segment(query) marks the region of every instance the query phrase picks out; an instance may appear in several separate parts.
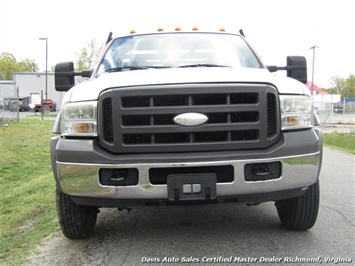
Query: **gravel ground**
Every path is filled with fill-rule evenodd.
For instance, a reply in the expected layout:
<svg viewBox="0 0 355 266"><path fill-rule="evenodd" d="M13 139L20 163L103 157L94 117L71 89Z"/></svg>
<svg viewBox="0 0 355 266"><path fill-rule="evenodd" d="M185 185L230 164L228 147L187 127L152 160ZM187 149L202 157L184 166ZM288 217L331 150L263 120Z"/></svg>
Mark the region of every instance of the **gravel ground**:
<svg viewBox="0 0 355 266"><path fill-rule="evenodd" d="M355 124L334 124L332 125L324 125L320 126L321 129L323 134L327 133L331 133L336 131L340 133L355 133Z"/></svg>

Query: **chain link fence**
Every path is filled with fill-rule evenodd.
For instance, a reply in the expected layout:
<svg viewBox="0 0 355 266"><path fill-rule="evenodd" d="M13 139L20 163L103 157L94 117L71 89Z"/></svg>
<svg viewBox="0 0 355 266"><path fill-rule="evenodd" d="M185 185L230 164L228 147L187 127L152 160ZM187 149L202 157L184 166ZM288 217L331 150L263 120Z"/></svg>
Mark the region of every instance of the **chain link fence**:
<svg viewBox="0 0 355 266"><path fill-rule="evenodd" d="M11 83L10 86L0 86L0 127L1 125L5 125L8 123L14 123L19 122L19 112L24 110L24 108L25 108L23 104L19 99L18 94L18 90L12 88Z"/></svg>
<svg viewBox="0 0 355 266"><path fill-rule="evenodd" d="M320 123L325 126L329 125L331 126L335 124L351 124L355 123L355 99L345 99L341 102L336 102L331 98L324 99L326 100L320 99L314 99L314 107L319 117Z"/></svg>
<svg viewBox="0 0 355 266"><path fill-rule="evenodd" d="M0 127L12 123L19 123L21 118L31 115L42 116L42 120L44 114L47 114L51 111L46 107L38 107L38 104L29 104L30 100L30 97L20 98L19 96L19 92L18 88L14 88L11 83L4 83L4 80L0 85ZM43 93L41 90L41 98L38 98L38 102L42 102Z"/></svg>

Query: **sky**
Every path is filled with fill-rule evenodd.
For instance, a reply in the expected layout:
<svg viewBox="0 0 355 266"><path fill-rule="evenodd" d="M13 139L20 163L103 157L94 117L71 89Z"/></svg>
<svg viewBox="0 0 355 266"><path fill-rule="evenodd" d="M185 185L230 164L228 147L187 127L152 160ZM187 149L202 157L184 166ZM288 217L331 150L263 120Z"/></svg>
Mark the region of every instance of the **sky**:
<svg viewBox="0 0 355 266"><path fill-rule="evenodd" d="M45 71L46 53L45 41L38 38L48 38L48 68L65 61L76 61L81 50L90 40L95 39L97 43L104 43L111 30L114 37L129 34L130 29L135 29L137 33L144 32L154 32L159 26L168 32L178 26L188 31L197 25L200 31L217 31L223 26L227 32L236 33L242 28L248 41L256 50L265 64L282 66L286 65L286 57L290 55L306 56L308 68L308 79L312 81L313 51L311 47L315 46L314 75L314 83L320 87L331 87L330 78L337 76L346 78L351 74L355 74L355 0L150 0L11 0L0 0L0 53L7 52L13 54L18 61L28 58L36 61L41 71Z"/></svg>

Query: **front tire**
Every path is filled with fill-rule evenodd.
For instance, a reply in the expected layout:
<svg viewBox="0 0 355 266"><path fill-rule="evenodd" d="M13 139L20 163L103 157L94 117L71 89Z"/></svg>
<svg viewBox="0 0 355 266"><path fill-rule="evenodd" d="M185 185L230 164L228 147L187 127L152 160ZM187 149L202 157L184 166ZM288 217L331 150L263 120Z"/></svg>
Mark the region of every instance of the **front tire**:
<svg viewBox="0 0 355 266"><path fill-rule="evenodd" d="M97 216L98 212L99 212L98 208L93 207L89 206L79 205L75 203L71 200L69 196L61 192L57 188L56 193L56 198L57 212L60 225L64 236L70 239L83 239L89 237L93 232L96 224Z"/></svg>
<svg viewBox="0 0 355 266"><path fill-rule="evenodd" d="M277 201L275 205L277 209L279 217L284 227L288 229L296 231L307 230L313 227L317 219L319 206L319 179L317 182L309 187L304 195L294 198Z"/></svg>

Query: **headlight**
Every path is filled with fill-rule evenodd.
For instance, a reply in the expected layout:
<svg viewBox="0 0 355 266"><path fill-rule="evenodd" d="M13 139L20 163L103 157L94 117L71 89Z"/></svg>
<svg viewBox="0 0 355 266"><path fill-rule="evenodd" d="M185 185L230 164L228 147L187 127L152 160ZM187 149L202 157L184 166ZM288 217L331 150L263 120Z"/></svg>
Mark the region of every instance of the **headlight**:
<svg viewBox="0 0 355 266"><path fill-rule="evenodd" d="M281 118L281 126L282 130L310 127L313 127L314 117L313 110L311 98L310 96L299 96L283 95L280 96Z"/></svg>
<svg viewBox="0 0 355 266"><path fill-rule="evenodd" d="M97 102L84 102L82 103L69 103L63 106L61 112L61 131L62 135L69 136L97 136L97 117L96 112Z"/></svg>

